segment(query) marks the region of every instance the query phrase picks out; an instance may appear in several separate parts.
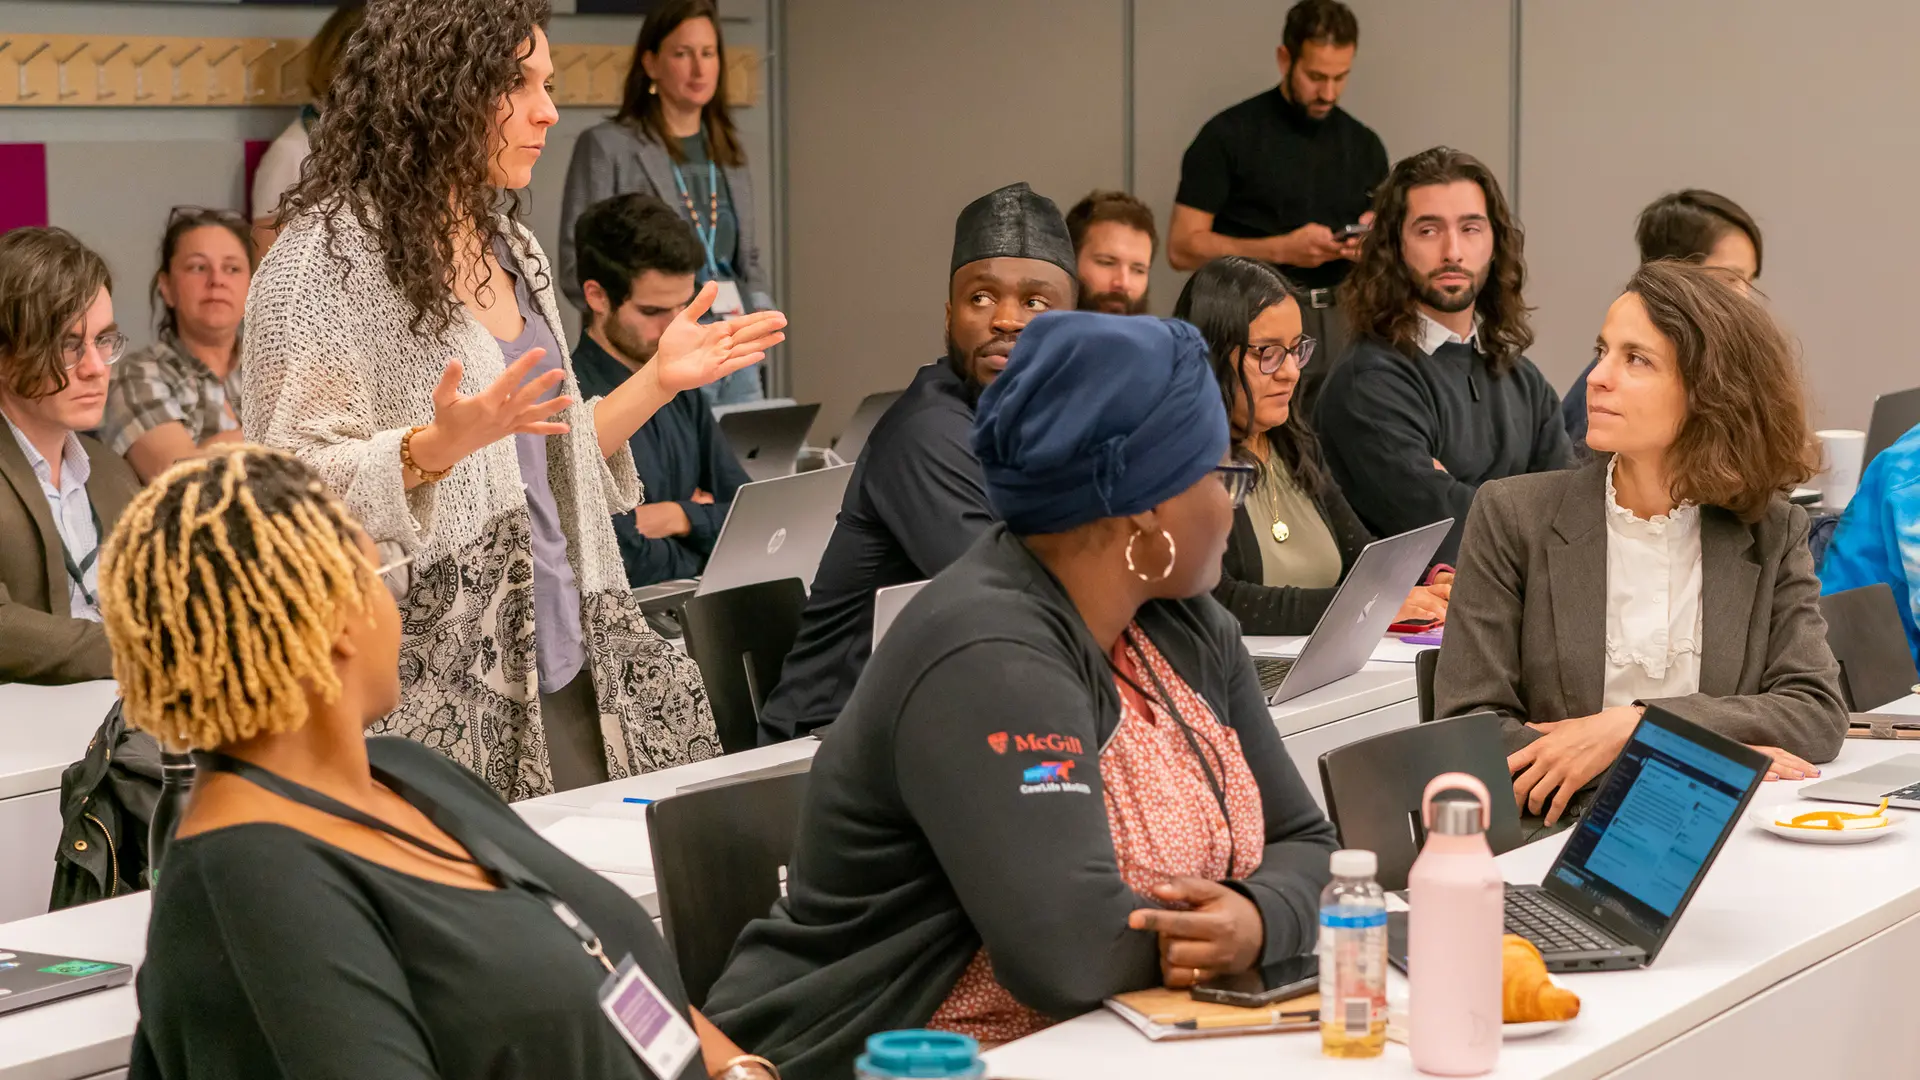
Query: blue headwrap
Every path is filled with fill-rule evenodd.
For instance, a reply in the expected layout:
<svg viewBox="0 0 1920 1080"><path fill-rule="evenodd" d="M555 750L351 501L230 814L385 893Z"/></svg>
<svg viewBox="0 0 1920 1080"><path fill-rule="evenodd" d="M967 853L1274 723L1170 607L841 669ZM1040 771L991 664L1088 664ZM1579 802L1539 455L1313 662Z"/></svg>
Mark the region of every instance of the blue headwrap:
<svg viewBox="0 0 1920 1080"><path fill-rule="evenodd" d="M1003 372L985 389L977 408L972 441L995 513L1018 535L1058 533L1104 517L1118 517L1143 512L1190 488L1221 461L1230 444L1229 424L1203 339L1193 326L1177 320L1078 312L1051 312L1034 319L1022 332Z"/></svg>

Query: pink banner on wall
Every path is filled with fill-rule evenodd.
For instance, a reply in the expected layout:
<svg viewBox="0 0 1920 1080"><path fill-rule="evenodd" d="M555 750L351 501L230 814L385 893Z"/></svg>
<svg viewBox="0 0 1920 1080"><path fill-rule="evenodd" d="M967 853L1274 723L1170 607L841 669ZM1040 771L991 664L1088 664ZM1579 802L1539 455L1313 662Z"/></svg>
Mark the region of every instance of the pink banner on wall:
<svg viewBox="0 0 1920 1080"><path fill-rule="evenodd" d="M49 214L46 151L44 144L14 144L0 143L0 234L19 227L49 225Z"/></svg>

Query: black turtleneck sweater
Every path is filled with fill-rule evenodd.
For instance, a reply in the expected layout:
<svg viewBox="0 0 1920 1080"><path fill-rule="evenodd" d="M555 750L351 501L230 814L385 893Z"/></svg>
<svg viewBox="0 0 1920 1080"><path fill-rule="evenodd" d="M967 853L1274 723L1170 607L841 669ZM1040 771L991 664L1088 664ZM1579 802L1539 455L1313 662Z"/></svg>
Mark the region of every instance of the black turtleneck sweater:
<svg viewBox="0 0 1920 1080"><path fill-rule="evenodd" d="M1311 222L1337 229L1355 223L1371 207L1373 192L1389 173L1385 147L1373 131L1337 106L1324 119L1315 120L1288 99L1278 86L1218 113L1200 130L1183 158L1176 203L1214 215L1213 231L1229 237L1258 238L1285 234ZM1352 263L1337 260L1312 268L1282 266L1282 270L1299 286L1310 289L1333 287L1345 279Z"/></svg>
<svg viewBox="0 0 1920 1080"><path fill-rule="evenodd" d="M1506 374L1496 377L1486 357L1468 344L1443 344L1430 355L1411 349L1411 357L1386 344L1362 338L1328 378L1320 394L1315 421L1329 465L1348 501L1374 535L1388 537L1450 517L1456 522L1434 559L1454 563L1471 504L1481 483L1509 476L1567 468L1571 460L1571 448L1555 391L1531 362L1522 356Z"/></svg>

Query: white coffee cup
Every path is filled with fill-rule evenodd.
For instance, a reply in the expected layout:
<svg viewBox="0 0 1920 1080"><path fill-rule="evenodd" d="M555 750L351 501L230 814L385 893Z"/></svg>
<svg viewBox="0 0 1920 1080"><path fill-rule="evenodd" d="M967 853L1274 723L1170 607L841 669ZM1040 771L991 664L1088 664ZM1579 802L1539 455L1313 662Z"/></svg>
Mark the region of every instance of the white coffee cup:
<svg viewBox="0 0 1920 1080"><path fill-rule="evenodd" d="M1823 505L1836 512L1844 509L1857 489L1862 471L1866 436L1864 431L1845 429L1832 429L1815 432L1822 446L1822 472L1814 482L1823 492Z"/></svg>

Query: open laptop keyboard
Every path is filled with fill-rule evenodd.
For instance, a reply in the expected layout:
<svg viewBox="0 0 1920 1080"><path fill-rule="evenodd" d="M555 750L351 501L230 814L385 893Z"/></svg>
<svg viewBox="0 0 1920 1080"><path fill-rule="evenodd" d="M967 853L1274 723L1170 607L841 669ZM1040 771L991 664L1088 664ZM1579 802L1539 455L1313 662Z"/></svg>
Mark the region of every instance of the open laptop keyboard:
<svg viewBox="0 0 1920 1080"><path fill-rule="evenodd" d="M1555 951L1562 952L1617 949L1619 945L1569 916L1539 893L1530 891L1508 891L1505 898L1505 932L1527 938L1544 952Z"/></svg>
<svg viewBox="0 0 1920 1080"><path fill-rule="evenodd" d="M1920 801L1920 781L1897 790L1886 793L1885 798L1896 801L1904 800L1911 801Z"/></svg>
<svg viewBox="0 0 1920 1080"><path fill-rule="evenodd" d="M1295 660L1290 658L1260 657L1256 656L1254 662L1263 693L1270 696L1280 685L1294 666Z"/></svg>

